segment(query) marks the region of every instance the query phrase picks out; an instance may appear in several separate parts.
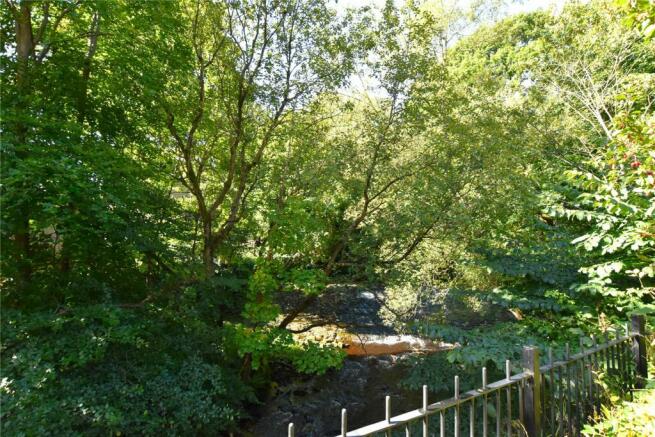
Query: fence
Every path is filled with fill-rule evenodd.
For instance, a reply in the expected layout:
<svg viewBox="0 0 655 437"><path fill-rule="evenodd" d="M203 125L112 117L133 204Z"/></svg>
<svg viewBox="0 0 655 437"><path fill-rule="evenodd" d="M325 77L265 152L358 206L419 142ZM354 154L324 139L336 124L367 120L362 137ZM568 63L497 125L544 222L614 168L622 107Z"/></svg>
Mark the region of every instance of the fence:
<svg viewBox="0 0 655 437"><path fill-rule="evenodd" d="M601 386L600 375L605 374L604 380L614 379L624 395L632 395L632 388L642 388L647 374L644 316L633 316L631 326L626 325L625 334L617 333L614 339L605 336L600 343L591 336L591 347L587 348L581 337L579 353L571 355L568 343L560 360L555 358L551 347L548 351L546 365L540 365L540 352L537 347L523 347L523 372L512 375L510 361L506 361L505 378L488 384L486 367L481 372L482 383L480 388L460 394L458 376L454 381L454 394L452 398L429 404L427 386L423 386L422 407L391 418L391 400L388 395L385 400L385 420L348 432L347 409L341 411L341 437L370 436L441 436L490 435L567 436L580 435L582 427L589 416L599 412L602 404L608 401ZM287 429L289 437L296 436L292 422Z"/></svg>

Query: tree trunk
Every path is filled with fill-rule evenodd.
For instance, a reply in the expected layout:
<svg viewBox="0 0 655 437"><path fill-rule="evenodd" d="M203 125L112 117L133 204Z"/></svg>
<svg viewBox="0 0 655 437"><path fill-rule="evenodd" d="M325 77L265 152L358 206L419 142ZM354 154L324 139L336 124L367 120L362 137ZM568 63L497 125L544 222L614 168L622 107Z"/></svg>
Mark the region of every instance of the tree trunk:
<svg viewBox="0 0 655 437"><path fill-rule="evenodd" d="M31 18L31 3L24 1L20 5L16 18L16 53L17 57L16 86L18 96L16 109L18 120L15 125L16 143L16 158L25 160L28 156L27 137L28 128L24 121L29 111L30 80L29 75L29 59L34 50L33 43L33 34ZM30 212L28 205L22 205L18 214L14 238L18 255L19 269L19 282L21 287L27 286L31 280L32 273L31 256L31 241L29 228ZM24 181L25 190L29 190L28 181Z"/></svg>
<svg viewBox="0 0 655 437"><path fill-rule="evenodd" d="M89 30L89 36L86 54L83 63L81 84L77 101L77 121L79 125L80 133L80 143L83 139L83 125L85 121L87 112L88 89L91 71L92 61L96 51L100 17L97 11L93 15ZM65 233L62 237L62 247L60 265L60 272L66 274L70 272L72 268L72 260L67 237ZM72 214L75 210L74 204L70 203L66 206Z"/></svg>
<svg viewBox="0 0 655 437"><path fill-rule="evenodd" d="M82 72L82 79L77 102L77 109L78 115L77 120L80 125L84 123L86 117L88 94L88 87L91 71L92 61L97 48L97 43L100 21L99 13L96 11L93 16L89 31L87 50L83 63Z"/></svg>
<svg viewBox="0 0 655 437"><path fill-rule="evenodd" d="M34 50L33 43L33 34L31 18L31 2L23 1L20 6L20 10L16 19L16 46L17 62L16 83L19 93L23 97L27 89L28 81L28 67L29 59Z"/></svg>
<svg viewBox="0 0 655 437"><path fill-rule="evenodd" d="M211 278L214 274L214 248L215 240L212 229L212 221L210 217L205 217L202 219L203 223L203 260L205 275L207 279Z"/></svg>

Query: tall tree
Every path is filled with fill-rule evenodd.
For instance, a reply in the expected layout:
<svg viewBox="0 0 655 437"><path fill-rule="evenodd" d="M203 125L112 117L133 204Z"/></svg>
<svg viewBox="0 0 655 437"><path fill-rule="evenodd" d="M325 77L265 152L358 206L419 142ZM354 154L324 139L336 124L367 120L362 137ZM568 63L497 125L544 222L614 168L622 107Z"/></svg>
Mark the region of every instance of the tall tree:
<svg viewBox="0 0 655 437"><path fill-rule="evenodd" d="M3 67L3 189L3 245L8 251L2 262L11 279L9 289L32 289L37 295L45 282L53 286L52 300L63 300L62 294L72 292L63 285L86 282L92 278L103 284L139 281L139 263L153 247L161 254L167 250L159 234L163 231L162 208L169 207L161 176L153 161L144 158L152 151L145 139L148 99L144 94L125 93L126 89L150 87L146 80L159 73L153 68L136 72L133 55L149 50L130 47L129 38L149 38L154 49L161 43L148 34L148 28L167 26L175 19L171 8L162 9L162 19L148 23L146 18L154 6L148 2L131 6L121 2L107 3L7 1L3 10L2 33L5 46L1 59ZM120 278L110 272L126 268L134 273ZM121 23L129 12L135 19L129 27ZM14 295L23 300L32 293Z"/></svg>
<svg viewBox="0 0 655 437"><path fill-rule="evenodd" d="M188 33L193 59L188 66L188 77L174 78L168 85L171 97L162 104L177 166L176 177L194 198L202 230L202 255L205 277L211 277L215 269L215 256L244 215L249 197L258 179L258 169L271 142L291 111L309 101L317 92L340 84L347 75L349 60L331 13L322 1L301 2L243 1L211 4L198 1L188 5Z"/></svg>

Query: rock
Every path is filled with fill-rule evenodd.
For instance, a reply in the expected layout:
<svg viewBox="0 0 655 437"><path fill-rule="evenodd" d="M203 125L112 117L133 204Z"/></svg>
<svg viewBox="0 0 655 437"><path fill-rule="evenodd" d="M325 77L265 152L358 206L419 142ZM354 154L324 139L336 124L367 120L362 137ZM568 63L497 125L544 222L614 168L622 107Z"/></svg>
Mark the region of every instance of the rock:
<svg viewBox="0 0 655 437"><path fill-rule="evenodd" d="M411 410L411 405L420 405L421 393L407 390L401 387L399 383L406 375L407 369L403 364L404 360L391 356L379 356L375 357L357 357L347 359L341 369L328 372L324 375L307 378L296 377L284 384L280 384L278 396L265 405L257 422L252 426L251 431L255 436L285 435L288 423L293 421L297 435L308 436L322 436L339 435L340 410L347 407L349 414L349 426L353 429L382 419L384 400L384 396L391 395L394 400L394 405L408 405L407 410Z"/></svg>
<svg viewBox="0 0 655 437"><path fill-rule="evenodd" d="M360 293L360 297L365 299L372 300L376 298L375 294L371 292L367 291L364 291Z"/></svg>

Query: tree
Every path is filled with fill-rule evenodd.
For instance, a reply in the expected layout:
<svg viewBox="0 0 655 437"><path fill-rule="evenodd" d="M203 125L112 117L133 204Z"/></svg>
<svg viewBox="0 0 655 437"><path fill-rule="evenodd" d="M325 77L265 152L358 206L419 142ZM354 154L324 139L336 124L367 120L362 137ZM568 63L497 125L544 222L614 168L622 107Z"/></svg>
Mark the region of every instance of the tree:
<svg viewBox="0 0 655 437"><path fill-rule="evenodd" d="M107 3L9 2L3 10L3 42L16 45L17 51L6 50L2 56L4 100L2 117L3 131L3 246L7 251L2 260L10 291L23 291L12 296L24 303L64 302L68 293L78 294L76 298L86 299L108 286L116 294L126 283L132 286L148 274L146 264L151 261L151 272L170 270L163 259L169 256L168 248L161 238L167 225L174 225L175 213L163 212L174 205L167 198L166 187L155 161L146 158L151 154L144 124L148 110L148 96L123 92L144 85L159 73L154 68L136 73L134 56L143 53L130 48L130 38L150 38L152 28L169 26L174 19L173 14L163 14L161 21L147 21L152 5L146 3L133 10L123 3ZM120 23L129 10L136 18L131 28ZM86 284L75 291L66 288L71 283ZM136 74L145 79L135 85ZM116 270L131 273L113 275ZM152 39L152 49L159 45Z"/></svg>
<svg viewBox="0 0 655 437"><path fill-rule="evenodd" d="M259 178L258 169L279 129L294 109L307 103L317 92L340 84L348 73L348 54L330 13L321 1L309 2L244 1L212 4L197 1L187 7L188 33L193 59L187 65L186 75L174 76L167 86L169 96L162 104L170 137L170 150L176 161L176 178L194 197L202 230L204 275L211 278L215 269L215 254L244 216L249 198Z"/></svg>
<svg viewBox="0 0 655 437"><path fill-rule="evenodd" d="M633 42L631 49L616 66L615 70L623 70L623 74L616 74L615 85L609 88L606 99L614 110L606 114L610 124L605 129L609 141L606 147L595 151L587 161L589 172L571 168L566 174L566 181L576 189L576 194L565 203L553 205L553 214L576 220L590 221L589 229L571 242L577 246L596 255L593 263L580 269L588 276L588 281L577 288L579 294L593 302L598 313L622 313L628 311L651 311L655 292L652 279L655 275L655 238L653 225L655 214L655 180L653 176L653 136L654 118L652 109L653 81L655 77L652 72L653 58L640 52L650 46L647 5L640 14L638 10L631 12L647 24L626 29L614 21L615 32L622 32L625 39ZM588 75L591 84L594 76ZM592 107L587 112L594 112Z"/></svg>
<svg viewBox="0 0 655 437"><path fill-rule="evenodd" d="M387 4L374 36L369 36L372 46L369 67L379 85L377 92L344 98L325 96L320 103L324 109L320 118L296 119L303 132L312 131L312 141L284 139L279 146L285 151L272 186L268 190L268 206L273 213L266 233L260 240L273 268L268 264L262 268L277 285L269 290L301 290L305 296L297 306L278 321L278 328L286 328L320 296L326 285L345 272L365 272L370 281L384 281L423 246L447 240L436 236L454 232L461 236L463 232L475 235L488 221L499 220L499 204L507 202L512 186L522 180L521 169L515 165L516 153L510 149L512 130L504 127L498 115L502 109L470 98L432 49L432 34L430 28L406 30L403 24L414 19L413 10L398 11ZM304 242L295 240L297 226L302 226L301 236L307 238ZM272 297L265 298L261 295L252 299L270 304ZM288 172L290 162L295 172L301 177L292 177ZM314 155L321 166L303 159ZM298 273L294 278L284 272L290 269ZM497 197L490 201L492 191ZM279 235L293 235L285 239Z"/></svg>

